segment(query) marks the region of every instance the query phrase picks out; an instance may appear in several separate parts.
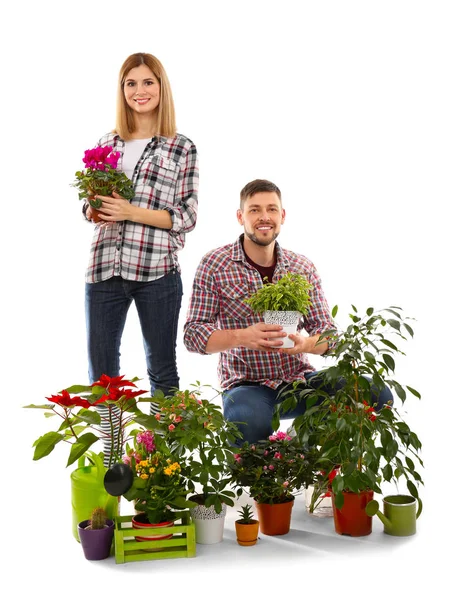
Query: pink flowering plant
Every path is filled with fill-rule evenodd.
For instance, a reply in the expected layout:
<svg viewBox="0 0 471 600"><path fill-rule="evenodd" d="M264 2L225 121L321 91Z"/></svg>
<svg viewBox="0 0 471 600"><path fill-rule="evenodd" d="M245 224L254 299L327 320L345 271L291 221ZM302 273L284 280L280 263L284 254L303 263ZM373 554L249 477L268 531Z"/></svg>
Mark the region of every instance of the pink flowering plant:
<svg viewBox="0 0 471 600"><path fill-rule="evenodd" d="M151 430L135 432L133 448L127 444L123 462L131 467L133 474L133 483L131 489L122 495L129 501L134 501L136 510L145 513L149 523L159 523L175 519L174 510L185 509L195 504L186 499L189 491L185 486L185 479L182 473L183 469L183 463L171 454L163 438Z"/></svg>
<svg viewBox="0 0 471 600"><path fill-rule="evenodd" d="M232 481L237 490L238 497L242 494L244 488L248 488L250 496L260 503L276 504L290 501L298 490L303 489L312 483L319 470L319 454L317 450L304 448L299 442L282 431L278 431L267 439L253 444L245 442L234 456L234 462L231 468L232 472Z"/></svg>
<svg viewBox="0 0 471 600"><path fill-rule="evenodd" d="M230 465L232 464L236 441L241 435L236 425L225 419L220 406L212 400L205 399L203 387L211 389L210 386L202 386L198 382L191 390L175 391L173 395L165 397L157 392L153 400L159 404L160 413L156 417L159 424L159 432L164 438L172 454L185 464L183 472L190 490L196 492L196 501L208 507L213 505L217 513L221 512L223 503L232 506L235 495L230 489Z"/></svg>
<svg viewBox="0 0 471 600"><path fill-rule="evenodd" d="M90 385L73 385L46 398L50 403L37 405L32 404L24 407L43 410L48 422L58 418L60 423L57 428L42 435L34 442L34 453L33 460L38 460L50 454L60 442L70 447L67 466L73 464L98 441L110 440L111 449L110 464L104 465L108 467L121 458L122 450L126 441L132 434L128 431L132 425L139 424L146 426L154 424L155 419L141 411L137 406L140 401L148 402L152 399L141 397L147 392L137 389L135 382L138 378L127 380L122 376L112 378L103 373L99 380ZM109 427L111 422L120 427ZM103 407L102 411L97 410L99 406Z"/></svg>
<svg viewBox="0 0 471 600"><path fill-rule="evenodd" d="M85 165L85 169L81 171L77 171L75 175L75 181L71 184L79 189L79 200L88 199L89 205L98 210L103 202L99 199L95 198L96 195L111 196L113 191L129 201L134 197L134 192L132 183L125 173L117 170L118 163L120 155L118 151L114 152L111 146L105 146L86 150L84 156L83 161Z"/></svg>

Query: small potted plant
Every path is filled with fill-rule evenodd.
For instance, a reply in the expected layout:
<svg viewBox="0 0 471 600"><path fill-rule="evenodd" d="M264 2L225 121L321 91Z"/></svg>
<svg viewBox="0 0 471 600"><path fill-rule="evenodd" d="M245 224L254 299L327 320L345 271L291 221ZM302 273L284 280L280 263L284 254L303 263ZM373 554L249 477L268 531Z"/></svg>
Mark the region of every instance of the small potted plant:
<svg viewBox="0 0 471 600"><path fill-rule="evenodd" d="M113 152L112 146L105 146L86 150L84 156L83 161L85 165L85 169L81 171L77 171L75 175L75 180L71 185L79 189L79 199L83 200L87 199L89 204L92 209L92 219L95 223L101 221L98 213L103 201L94 197L96 195L111 196L114 191L125 199L130 200L134 197L134 192L132 182L125 173L117 170L118 161L120 156L119 151Z"/></svg>
<svg viewBox="0 0 471 600"><path fill-rule="evenodd" d="M311 301L309 292L313 287L304 276L298 273L286 273L277 282L266 283L246 300L255 314L262 314L265 323L282 325L284 330L288 335L296 333L300 317L307 314ZM281 347L288 348L293 346L294 342L286 336Z"/></svg>
<svg viewBox="0 0 471 600"><path fill-rule="evenodd" d="M248 488L248 493L256 502L256 506L260 523L260 531L267 535L283 535L290 530L291 514L296 490L301 490L314 480L319 469L319 452L315 449L308 449L304 447L295 439L283 432L279 431L267 439L260 441L256 444L245 442L234 456L234 462L232 466L232 481L237 490L238 497L242 494L244 488Z"/></svg>
<svg viewBox="0 0 471 600"><path fill-rule="evenodd" d="M336 363L318 374L327 384L315 390L307 389L301 392L307 403L307 412L293 420L293 426L301 442L320 449L323 470L327 474L336 469L335 476L331 482L336 533L358 536L372 533L371 510L365 510L375 493L382 494L382 482L395 483L404 476L410 496L419 499L417 485L423 483L417 467L424 467L420 456L421 442L403 419L398 409L392 406L378 407L374 400L378 391L388 385L404 404L408 392L419 399L421 395L412 387L400 384L394 377L395 365L394 355L405 354L398 348L396 339L405 340L414 334L407 318L403 318L401 308L392 307L375 312L371 307L362 318L356 308L352 305L351 322L343 332L330 331L323 334L333 340L331 354ZM289 393L279 406L281 412L293 404ZM332 312L334 319L337 312L336 306Z"/></svg>
<svg viewBox="0 0 471 600"><path fill-rule="evenodd" d="M234 446L235 442L241 435L236 425L226 420L223 415L220 406L209 400L202 398L202 390L199 383L193 391L175 391L174 395L165 397L157 392L153 400L158 403L160 412L156 416L161 432L173 455L182 460L185 466L182 471L188 486L194 493L189 499L196 504L189 510L196 527L196 542L202 544L210 544L222 541L225 515L228 505L233 507L235 494L230 490L230 471L229 466L233 460Z"/></svg>
<svg viewBox="0 0 471 600"><path fill-rule="evenodd" d="M96 507L93 510L89 519L82 521L77 525L79 537L86 560L101 560L107 558L110 554L114 531L114 521L108 518L105 510L101 507Z"/></svg>
<svg viewBox="0 0 471 600"><path fill-rule="evenodd" d="M235 523L236 535L238 544L242 546L251 546L257 543L259 527L259 521L254 518L252 505L247 504L242 506L238 513L240 517Z"/></svg>

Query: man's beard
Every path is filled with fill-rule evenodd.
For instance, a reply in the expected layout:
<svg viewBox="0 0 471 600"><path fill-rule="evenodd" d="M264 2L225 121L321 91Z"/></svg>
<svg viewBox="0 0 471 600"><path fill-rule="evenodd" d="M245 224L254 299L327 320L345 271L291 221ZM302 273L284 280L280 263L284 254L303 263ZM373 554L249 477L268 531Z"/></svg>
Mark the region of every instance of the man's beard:
<svg viewBox="0 0 471 600"><path fill-rule="evenodd" d="M264 247L269 245L278 237L279 233L274 231L272 235L271 239L261 239L257 238L255 233L250 233L245 230L245 234L251 241L260 246Z"/></svg>

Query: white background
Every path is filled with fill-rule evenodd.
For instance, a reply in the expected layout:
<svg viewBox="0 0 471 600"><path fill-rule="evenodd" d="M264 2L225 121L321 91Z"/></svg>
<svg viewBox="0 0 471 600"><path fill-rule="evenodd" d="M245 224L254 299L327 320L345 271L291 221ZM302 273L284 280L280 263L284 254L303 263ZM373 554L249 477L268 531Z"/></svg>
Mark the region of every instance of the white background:
<svg viewBox="0 0 471 600"><path fill-rule="evenodd" d="M446 1L215 2L16 2L2 19L2 259L3 435L2 511L10 536L1 536L11 582L17 589L55 598L89 594L81 576L94 583L97 595L107 591L141 597L167 590L204 597L248 595L242 580L245 568L267 593L318 596L332 592L363 598L366 591L385 598L431 591L449 595L464 586L465 554L457 545L469 543L469 519L459 519L469 500L467 437L469 306L469 177L471 129L470 14L468 2ZM404 545L391 544L391 554L356 553L363 541L350 545L352 555L306 556L282 564L274 553L259 572L236 545L233 553L205 550L208 561L159 561L138 573L85 562L68 530L70 514L69 473L65 450L33 463L31 442L51 428L40 413L20 408L75 383L87 383L83 301L84 275L92 229L81 218L76 192L70 185L84 152L113 127L118 69L129 54L140 51L156 54L166 68L174 93L179 131L194 140L200 155L200 207L198 224L180 255L184 288L178 353L182 387L197 381L216 385L216 357L189 355L180 338L194 272L204 252L234 240L240 231L235 215L240 188L253 178L271 178L282 190L287 216L279 241L283 246L309 256L318 267L330 305L338 304L341 324L353 302L359 309L397 305L415 319L416 335L398 366L397 379L418 389L424 399L408 401L408 420L423 442L425 507L418 534ZM145 364L137 318L132 309L122 343L122 374L145 378ZM178 578L175 563L188 575Z"/></svg>

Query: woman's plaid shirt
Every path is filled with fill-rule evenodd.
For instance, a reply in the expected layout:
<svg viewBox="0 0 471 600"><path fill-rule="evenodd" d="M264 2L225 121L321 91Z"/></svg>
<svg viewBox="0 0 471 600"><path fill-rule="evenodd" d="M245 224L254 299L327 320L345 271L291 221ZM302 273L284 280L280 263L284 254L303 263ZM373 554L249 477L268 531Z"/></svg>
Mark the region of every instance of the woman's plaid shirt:
<svg viewBox="0 0 471 600"><path fill-rule="evenodd" d="M246 261L240 237L236 243L209 252L202 258L195 276L184 331L184 344L189 351L204 354L208 339L215 330L241 329L260 322L260 315L255 315L244 300L263 285L259 272ZM304 374L315 371L306 354L288 355L281 353L257 351L239 347L219 353L218 376L222 389L227 389L237 383L244 381L256 382L275 389L281 384L305 379ZM321 281L313 263L305 257L288 250L283 250L276 241L277 263L273 278L274 283L288 272L299 273L305 276L312 285L311 296L312 305L307 315L302 317L298 330L305 329L310 336L335 328L321 285Z"/></svg>
<svg viewBox="0 0 471 600"><path fill-rule="evenodd" d="M147 145L134 170L133 181L135 196L131 202L138 206L149 209L163 209L168 211L172 217L173 224L170 230L162 229L143 224L125 221L95 227L86 277L87 283L95 283L116 276L135 281L150 281L160 278L175 268L180 271L177 252L185 246L185 234L195 229L197 216L198 162L197 151L190 139L178 134L173 138L154 137ZM121 159L125 148L125 143L117 134L109 133L99 140L98 146L112 146L113 150L121 153L118 169L122 169Z"/></svg>

